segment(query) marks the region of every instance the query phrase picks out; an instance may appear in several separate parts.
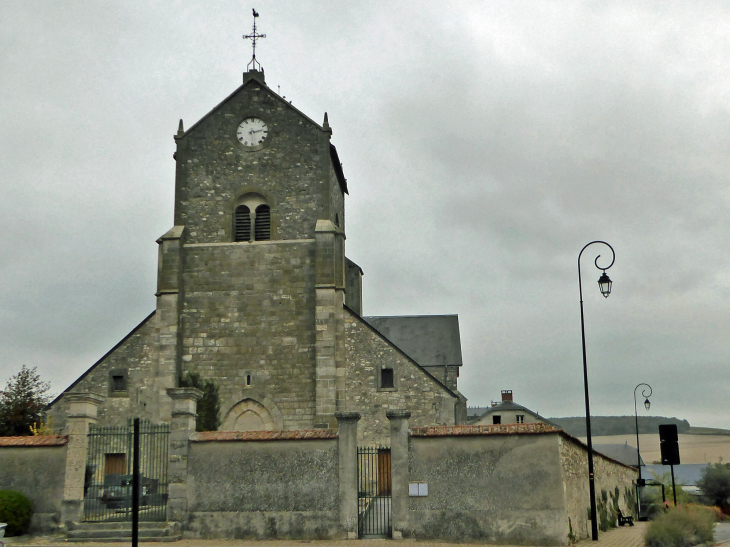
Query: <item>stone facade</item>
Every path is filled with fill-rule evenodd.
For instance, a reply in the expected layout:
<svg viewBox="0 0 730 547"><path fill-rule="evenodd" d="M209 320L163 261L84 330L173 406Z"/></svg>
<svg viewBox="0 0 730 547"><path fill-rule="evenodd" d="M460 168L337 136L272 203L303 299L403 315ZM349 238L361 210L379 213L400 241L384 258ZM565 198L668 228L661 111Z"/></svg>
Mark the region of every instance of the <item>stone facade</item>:
<svg viewBox="0 0 730 547"><path fill-rule="evenodd" d="M98 422L102 425L118 425L135 416L162 423L173 420L173 401L169 395L187 373L195 373L218 386L222 428L234 430L337 428L336 412L361 412L360 441L387 441L386 410L395 406L412 410L415 425L454 424L464 418L454 404L463 400L456 389L456 368L444 379L446 385L362 321L361 268L345 258L345 197L347 186L326 116L321 126L266 87L263 72L247 71L243 85L185 132L182 121L177 135L174 226L159 239L157 310L67 390L99 395ZM252 147L243 146L237 137L238 126L251 117L261 119L269 129L264 141ZM60 397L50 407L59 432L65 428L66 398ZM381 389L376 375L385 366L396 372L395 389ZM356 309L355 315L345 308L346 301ZM251 221L246 229L239 218Z"/></svg>
<svg viewBox="0 0 730 547"><path fill-rule="evenodd" d="M352 311L346 309L345 324L347 358L348 366L346 379L345 400L347 408L361 413L361 424L359 430L360 441L367 443L387 444L390 436L386 411L393 409L411 409L411 423L422 425L452 425L455 420L456 407L460 401L457 395L447 389L434 377L423 372L422 368ZM381 368L391 368L394 372L394 388L382 388L379 383Z"/></svg>

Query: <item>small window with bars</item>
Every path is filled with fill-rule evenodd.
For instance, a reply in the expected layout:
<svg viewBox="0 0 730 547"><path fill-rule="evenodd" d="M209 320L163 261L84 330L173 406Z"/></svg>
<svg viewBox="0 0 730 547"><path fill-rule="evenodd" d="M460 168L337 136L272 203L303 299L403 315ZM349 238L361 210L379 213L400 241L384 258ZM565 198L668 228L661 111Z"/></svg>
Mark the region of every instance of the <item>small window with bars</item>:
<svg viewBox="0 0 730 547"><path fill-rule="evenodd" d="M250 209L245 205L239 205L235 211L235 241L251 241L251 226Z"/></svg>
<svg viewBox="0 0 730 547"><path fill-rule="evenodd" d="M520 424L523 423L524 423L524 415L516 415L516 422Z"/></svg>
<svg viewBox="0 0 730 547"><path fill-rule="evenodd" d="M263 241L270 240L271 236L271 222L270 207L267 205L260 205L256 208L255 227L255 241Z"/></svg>

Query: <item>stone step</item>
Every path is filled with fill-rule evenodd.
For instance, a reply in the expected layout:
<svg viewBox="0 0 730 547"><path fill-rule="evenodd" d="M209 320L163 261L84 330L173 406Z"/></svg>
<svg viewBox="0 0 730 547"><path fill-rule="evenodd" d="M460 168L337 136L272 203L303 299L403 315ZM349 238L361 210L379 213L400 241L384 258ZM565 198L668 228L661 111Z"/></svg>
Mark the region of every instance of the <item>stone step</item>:
<svg viewBox="0 0 730 547"><path fill-rule="evenodd" d="M84 522L74 523L71 530L106 530L131 529L132 525L131 521L119 521L115 522ZM178 527L178 523L176 522L152 521L139 521L139 529L164 529L169 528L173 529Z"/></svg>
<svg viewBox="0 0 730 547"><path fill-rule="evenodd" d="M150 537L140 534L138 538L140 542L175 542L182 539L182 535L166 536ZM123 537L103 538L103 543L130 543L131 533L129 537ZM80 543L87 542L99 542L101 538L72 538L70 537L65 540L68 542Z"/></svg>
<svg viewBox="0 0 730 547"><path fill-rule="evenodd" d="M75 530L68 532L68 538L84 538L91 539L95 538L102 539L118 537L123 538L131 538L132 534L132 528L126 529L98 529L100 530L93 529ZM170 535L169 530L165 528L166 529L140 529L139 534L140 536L144 535L146 537L162 537Z"/></svg>

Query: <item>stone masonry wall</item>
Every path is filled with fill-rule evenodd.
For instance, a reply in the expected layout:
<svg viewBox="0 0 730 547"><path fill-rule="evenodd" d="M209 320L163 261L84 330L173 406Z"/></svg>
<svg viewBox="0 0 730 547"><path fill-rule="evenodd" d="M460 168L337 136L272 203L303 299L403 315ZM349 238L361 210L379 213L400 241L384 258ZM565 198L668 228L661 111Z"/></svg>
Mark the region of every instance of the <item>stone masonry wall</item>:
<svg viewBox="0 0 730 547"><path fill-rule="evenodd" d="M570 524L577 539L589 537L591 525L588 516L590 506L587 449L583 444L567 435L560 435L560 454L565 492L567 517L570 518ZM619 506L624 515L634 514L630 508L634 505L632 500L635 495L633 483L638 477L638 471L634 468L625 465L605 457L598 453L594 453L594 464L595 484L597 500L601 499L602 491L606 492L610 505L617 487L619 494Z"/></svg>
<svg viewBox="0 0 730 547"><path fill-rule="evenodd" d="M0 490L18 490L30 499L34 513L31 523L31 532L51 531L60 525L64 485L66 458L66 444L56 446L0 446Z"/></svg>
<svg viewBox="0 0 730 547"><path fill-rule="evenodd" d="M330 177L329 139L319 126L259 82L251 79L193 127L181 138L177 139L177 154L175 224L187 226L189 243L232 242L233 210L236 198L248 191L259 192L269 200L272 211L272 225L278 225L274 239L306 239L314 237L316 221L328 206ZM268 125L268 136L261 150L251 151L241 145L235 136L239 123L251 116L261 118Z"/></svg>
<svg viewBox="0 0 730 547"><path fill-rule="evenodd" d="M300 240L285 242L236 243L211 245L185 245L185 288L182 323L183 348L182 352L183 370L196 372L218 383L222 420L232 405L249 396L265 406L264 396L275 405L283 416L283 429L311 428L314 418L315 337L314 330L314 245L312 241ZM246 377L251 375L251 386L246 386ZM277 410L266 408L273 414Z"/></svg>
<svg viewBox="0 0 730 547"><path fill-rule="evenodd" d="M514 545L563 545L567 543L567 535L557 434L493 434L466 436L410 437L409 462L409 482L427 483L428 495L421 497L409 497L408 525L402 530L404 537L454 542L503 543Z"/></svg>
<svg viewBox="0 0 730 547"><path fill-rule="evenodd" d="M320 539L340 537L339 512L338 447L336 439L329 440L253 441L231 442L191 442L188 460L188 508L190 512L186 535L199 538L273 539L277 538Z"/></svg>
<svg viewBox="0 0 730 547"><path fill-rule="evenodd" d="M405 355L389 343L361 319L348 310L345 310L345 341L347 358L345 403L347 411L358 411L361 415L358 430L358 442L363 443L387 443L389 439L389 423L385 412L390 409L404 409L413 412L409 422L411 426L454 425L454 406L458 399ZM394 369L394 389L379 389L380 370L383 366Z"/></svg>
<svg viewBox="0 0 730 547"><path fill-rule="evenodd" d="M98 425L124 425L129 417L147 418L157 424L158 418L154 404L156 400L152 381L155 371L157 344L156 325L156 316L153 312L113 349L93 366L73 385L65 391L94 393L105 398L98 410ZM68 403L61 396L52 405L49 411L55 432L65 431ZM111 394L110 387L111 373L116 371L127 374L127 392Z"/></svg>

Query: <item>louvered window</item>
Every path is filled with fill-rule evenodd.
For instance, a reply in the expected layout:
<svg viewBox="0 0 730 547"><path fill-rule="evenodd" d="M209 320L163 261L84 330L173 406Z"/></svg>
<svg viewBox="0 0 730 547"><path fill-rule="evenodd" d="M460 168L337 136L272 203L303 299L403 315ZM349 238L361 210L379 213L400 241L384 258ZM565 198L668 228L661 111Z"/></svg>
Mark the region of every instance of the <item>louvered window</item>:
<svg viewBox="0 0 730 547"><path fill-rule="evenodd" d="M235 241L251 241L251 226L250 211L248 207L244 205L238 206L235 211Z"/></svg>
<svg viewBox="0 0 730 547"><path fill-rule="evenodd" d="M260 205L256 208L255 229L255 240L260 241L269 240L271 236L271 228L270 209L268 205Z"/></svg>

